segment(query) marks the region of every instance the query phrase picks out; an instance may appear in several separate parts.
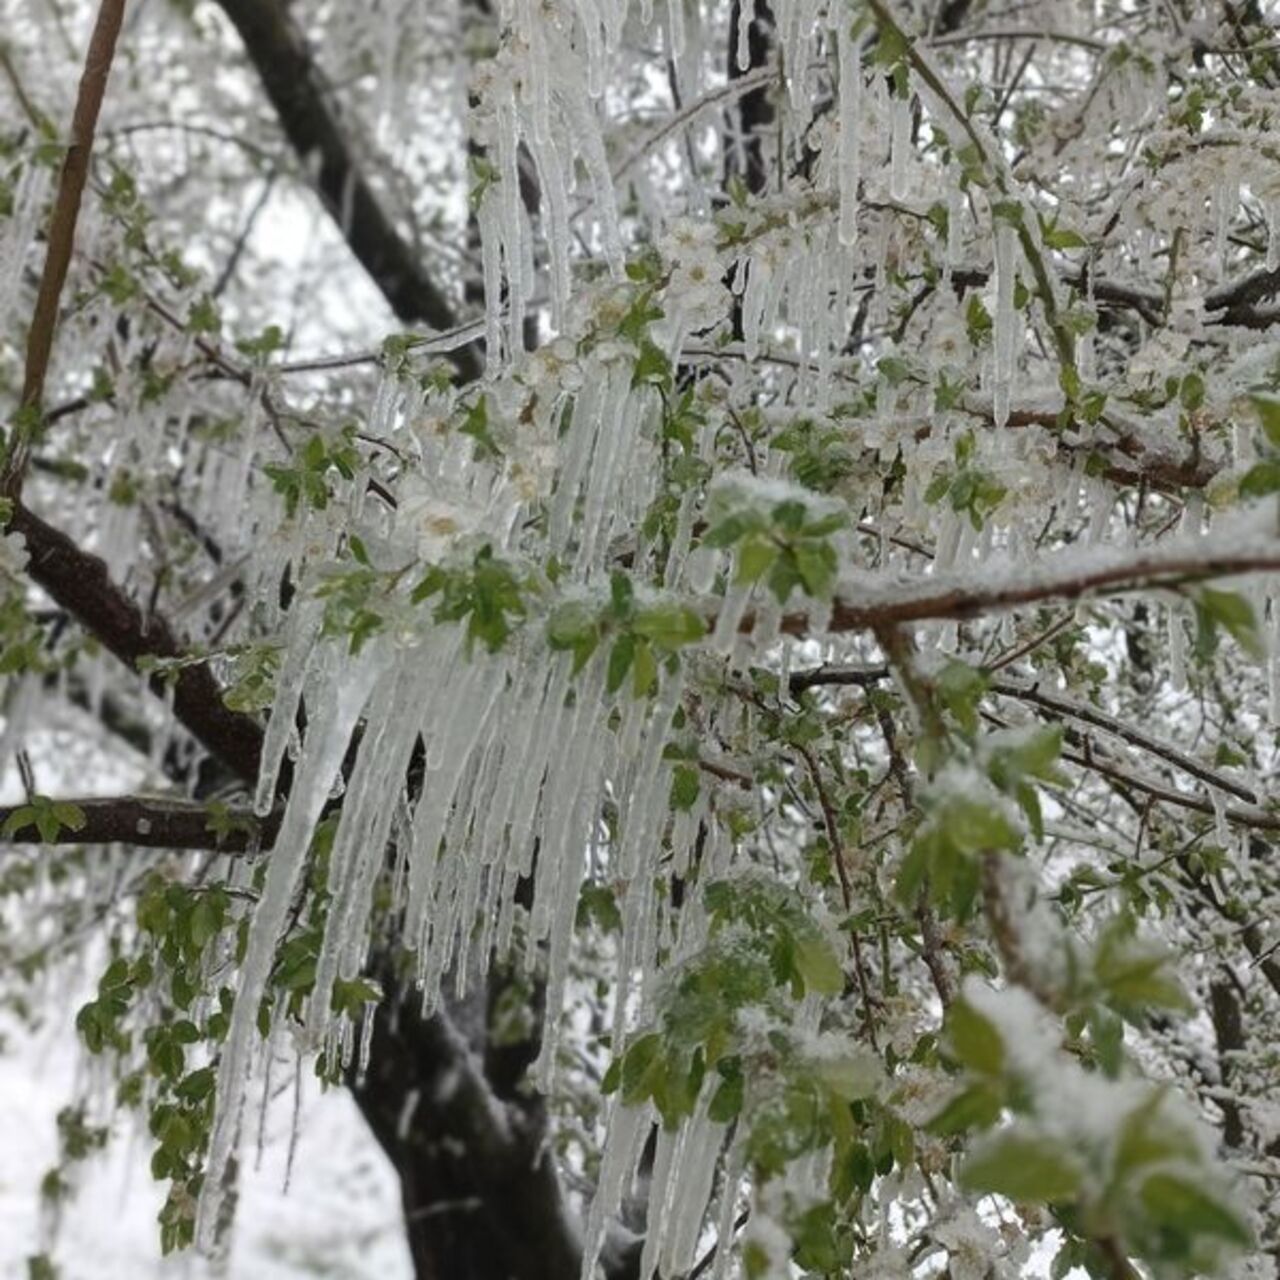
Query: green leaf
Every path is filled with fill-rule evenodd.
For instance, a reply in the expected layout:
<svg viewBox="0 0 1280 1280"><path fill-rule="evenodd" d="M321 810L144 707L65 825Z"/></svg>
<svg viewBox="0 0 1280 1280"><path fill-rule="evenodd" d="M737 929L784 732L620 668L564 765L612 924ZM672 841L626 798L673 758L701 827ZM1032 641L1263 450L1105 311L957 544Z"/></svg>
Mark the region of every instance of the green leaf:
<svg viewBox="0 0 1280 1280"><path fill-rule="evenodd" d="M1273 447L1280 448L1280 400L1270 396L1252 395L1250 400L1257 414L1266 438Z"/></svg>
<svg viewBox="0 0 1280 1280"><path fill-rule="evenodd" d="M1052 249L1062 250L1088 247L1088 242L1084 236L1077 232L1068 228L1045 227L1042 234L1045 245Z"/></svg>
<svg viewBox="0 0 1280 1280"><path fill-rule="evenodd" d="M1204 587L1198 593L1196 599L1196 611L1198 626L1197 647L1205 658L1213 651L1215 628L1220 627L1227 631L1248 655L1259 662L1265 657L1265 649L1253 608L1247 599L1240 594Z"/></svg>
<svg viewBox="0 0 1280 1280"><path fill-rule="evenodd" d="M962 1165L959 1176L960 1183L972 1191L1001 1195L1019 1203L1052 1203L1071 1200L1079 1190L1082 1180L1080 1168L1064 1146L1043 1135L1019 1132L1011 1129L994 1135L983 1142Z"/></svg>
<svg viewBox="0 0 1280 1280"><path fill-rule="evenodd" d="M947 1039L954 1055L962 1064L984 1075L997 1076L1003 1071L1005 1056L1004 1046L996 1025L964 999L958 999L952 1003L947 1015L946 1026Z"/></svg>
<svg viewBox="0 0 1280 1280"><path fill-rule="evenodd" d="M780 549L775 543L763 536L755 536L745 540L738 550L735 579L740 584L754 583L760 579L773 565L780 554Z"/></svg>
<svg viewBox="0 0 1280 1280"><path fill-rule="evenodd" d="M1003 1103L1001 1092L990 1083L979 1083L971 1086L953 1097L927 1124L928 1131L942 1137L957 1134L972 1128L987 1128L999 1118Z"/></svg>
<svg viewBox="0 0 1280 1280"><path fill-rule="evenodd" d="M632 386L652 385L665 392L669 392L674 384L670 358L646 336L642 341L633 373Z"/></svg>
<svg viewBox="0 0 1280 1280"><path fill-rule="evenodd" d="M1242 477L1239 484L1239 495L1243 498L1264 497L1280 491L1280 459L1273 458L1256 463Z"/></svg>
<svg viewBox="0 0 1280 1280"><path fill-rule="evenodd" d="M569 602L558 606L549 616L547 626L547 638L550 649L561 651L570 651L574 654L573 673L577 674L587 663L598 646L601 634L599 622L593 610L583 602Z"/></svg>
<svg viewBox="0 0 1280 1280"><path fill-rule="evenodd" d="M1167 1172L1159 1172L1146 1177L1140 1192L1144 1207L1157 1222L1185 1235L1206 1235L1218 1237L1245 1248L1253 1246L1253 1234L1244 1218L1231 1206L1225 1204L1190 1178Z"/></svg>
<svg viewBox="0 0 1280 1280"><path fill-rule="evenodd" d="M696 802L700 791L699 769L686 765L678 765L673 771L670 799L670 807L675 811L686 811L691 809Z"/></svg>
<svg viewBox="0 0 1280 1280"><path fill-rule="evenodd" d="M841 1057L819 1059L814 1065L814 1074L838 1097L848 1103L873 1097L885 1074L877 1054L868 1049L853 1045L849 1053Z"/></svg>
<svg viewBox="0 0 1280 1280"><path fill-rule="evenodd" d="M634 696L638 698L646 696L653 691L657 684L658 669L652 648L644 639L636 638L632 668Z"/></svg>
<svg viewBox="0 0 1280 1280"><path fill-rule="evenodd" d="M673 652L706 636L707 625L702 616L689 606L665 602L645 607L636 615L633 625L633 631L663 649Z"/></svg>
<svg viewBox="0 0 1280 1280"><path fill-rule="evenodd" d="M807 991L822 995L838 995L844 988L844 978L839 959L834 949L824 936L815 930L796 937L794 945L794 963Z"/></svg>
<svg viewBox="0 0 1280 1280"><path fill-rule="evenodd" d="M611 650L608 662L606 686L609 693L615 693L620 689L630 670L635 656L636 644L635 636L629 632L625 632L617 637Z"/></svg>
<svg viewBox="0 0 1280 1280"><path fill-rule="evenodd" d="M622 1102L627 1105L633 1105L649 1097L665 1072L661 1039L657 1033L649 1033L636 1040L627 1050L622 1060L620 1083Z"/></svg>

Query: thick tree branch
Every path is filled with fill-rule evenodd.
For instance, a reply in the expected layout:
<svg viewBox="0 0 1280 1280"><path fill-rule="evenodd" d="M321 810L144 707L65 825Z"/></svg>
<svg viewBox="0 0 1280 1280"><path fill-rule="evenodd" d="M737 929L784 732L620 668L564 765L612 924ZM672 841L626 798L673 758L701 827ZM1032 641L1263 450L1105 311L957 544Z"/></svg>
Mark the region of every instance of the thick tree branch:
<svg viewBox="0 0 1280 1280"><path fill-rule="evenodd" d="M235 28L277 114L281 127L306 171L315 171L315 186L326 209L354 253L401 321L425 323L440 331L454 328L456 320L451 302L418 260L413 246L403 237L376 195L331 102L323 90L315 63L302 35L279 0L217 0L221 8ZM482 368L473 350L464 347L446 354L465 380L479 376Z"/></svg>
<svg viewBox="0 0 1280 1280"><path fill-rule="evenodd" d="M96 126L122 21L126 0L102 0L88 48L71 124L69 139L49 224L45 259L28 337L21 402L21 415L15 427L0 487L11 496L20 491L33 438L37 433L61 296L69 269Z"/></svg>
<svg viewBox="0 0 1280 1280"><path fill-rule="evenodd" d="M76 806L83 818L82 826L61 826L51 839L44 838L32 820L2 838L5 843L57 845L126 844L132 847L215 851L225 853L243 853L269 847L278 825L277 815L260 821L248 810L226 810L217 831L208 806L162 798L127 796L116 798L73 799L61 802ZM24 806L0 807L0 828L21 810Z"/></svg>
<svg viewBox="0 0 1280 1280"><path fill-rule="evenodd" d="M185 656L185 649L163 616L146 615L110 577L106 564L19 503L8 528L24 537L29 555L28 575L111 652L134 670L141 671L144 657L176 658ZM173 676L173 710L181 724L240 779L251 784L257 775L263 731L251 717L227 709L216 681L205 664L182 666ZM154 693L165 695L165 679L156 673L149 680Z"/></svg>

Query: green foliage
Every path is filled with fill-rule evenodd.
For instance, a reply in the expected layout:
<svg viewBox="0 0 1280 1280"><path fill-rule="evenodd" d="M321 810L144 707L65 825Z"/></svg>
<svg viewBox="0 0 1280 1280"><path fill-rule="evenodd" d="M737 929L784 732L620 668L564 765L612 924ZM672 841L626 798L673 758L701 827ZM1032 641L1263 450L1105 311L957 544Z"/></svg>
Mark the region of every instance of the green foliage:
<svg viewBox="0 0 1280 1280"><path fill-rule="evenodd" d="M609 642L606 689L611 694L619 691L630 675L634 697L645 697L657 688L660 662L669 662L682 649L702 638L708 627L703 617L688 605L667 597L638 601L629 575L616 570L611 577L609 603L597 607L580 600L566 601L556 606L548 616L546 636L551 650L573 653L573 674L580 672L602 643Z"/></svg>
<svg viewBox="0 0 1280 1280"><path fill-rule="evenodd" d="M1006 495L1006 488L974 462L976 445L972 433L966 433L957 439L954 450L955 466L941 468L934 476L925 492L925 501L935 505L945 499L955 512L967 515L974 528L981 530L986 520L1000 505Z"/></svg>
<svg viewBox="0 0 1280 1280"><path fill-rule="evenodd" d="M814 598L827 599L833 592L839 563L830 536L847 526L847 515L816 499L812 504L798 496L763 506L729 502L714 516L702 542L708 547L734 550L736 563L735 581L744 585L763 580L780 603L784 604L798 587Z"/></svg>
<svg viewBox="0 0 1280 1280"><path fill-rule="evenodd" d="M513 627L526 616L525 586L513 565L495 556L491 545L487 543L475 552L468 566L452 568L433 564L414 590L411 599L416 604L436 597L433 617L438 622L465 622L468 647L479 642L491 653L502 647L511 634Z"/></svg>
<svg viewBox="0 0 1280 1280"><path fill-rule="evenodd" d="M301 450L293 455L289 464L266 464L262 469L283 499L287 515L292 518L301 509L326 510L332 495L331 486L335 475L351 481L362 463L353 442L352 434L347 432L329 440L319 433L311 435Z"/></svg>
<svg viewBox="0 0 1280 1280"><path fill-rule="evenodd" d="M42 841L52 844L63 830L74 832L83 829L86 820L82 809L74 803L55 800L47 796L32 795L26 804L16 807L8 816L0 829L0 835L10 838L27 829L34 829Z"/></svg>
<svg viewBox="0 0 1280 1280"><path fill-rule="evenodd" d="M831 1136L830 1110L872 1095L880 1079L876 1060L851 1044L838 1056L808 1056L781 1036L773 1038L768 1067L758 1061L740 1017L750 1009L781 1016L786 1001L809 994L830 998L843 992L843 965L829 937L814 921L802 898L783 886L758 877L711 883L703 893L712 928L706 947L688 960L673 980L656 1030L638 1036L613 1063L605 1080L606 1091L618 1090L626 1106L651 1100L669 1128L691 1113L703 1087L711 1090L711 1116L726 1123L742 1112L749 1069L767 1101L751 1115L750 1153L754 1164L765 1176L778 1172L793 1155L816 1147Z"/></svg>

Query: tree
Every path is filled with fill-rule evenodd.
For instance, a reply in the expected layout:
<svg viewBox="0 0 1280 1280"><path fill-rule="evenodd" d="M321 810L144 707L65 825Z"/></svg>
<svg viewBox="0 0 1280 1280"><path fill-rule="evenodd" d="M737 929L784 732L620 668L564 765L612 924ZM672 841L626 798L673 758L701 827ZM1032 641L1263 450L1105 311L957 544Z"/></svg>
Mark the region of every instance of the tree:
<svg viewBox="0 0 1280 1280"><path fill-rule="evenodd" d="M1029 3L1010 15L980 0L797 0L688 4L328 5L278 0L51 0L11 18L0 64L12 112L3 149L6 737L28 795L2 815L9 997L96 931L110 955L77 1030L119 1076L118 1107L144 1116L167 1199L160 1245L217 1248L230 1220L247 1081L272 1057L300 1055L353 1096L399 1173L419 1277L715 1276L1017 1274L1047 1241L1056 1275L1276 1274L1280 1149L1275 1132L1277 723L1280 718L1280 368L1271 334L1280 275L1275 34L1256 3ZM41 790L41 728L72 709L78 734L140 787L107 800ZM104 1137L70 1111L68 1162ZM395 320L360 299L367 278Z"/></svg>

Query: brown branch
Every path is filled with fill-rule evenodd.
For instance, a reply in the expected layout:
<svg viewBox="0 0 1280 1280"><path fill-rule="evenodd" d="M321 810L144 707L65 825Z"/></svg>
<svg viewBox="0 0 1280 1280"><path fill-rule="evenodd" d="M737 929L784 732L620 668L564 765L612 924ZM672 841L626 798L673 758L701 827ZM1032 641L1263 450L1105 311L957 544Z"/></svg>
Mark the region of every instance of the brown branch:
<svg viewBox="0 0 1280 1280"><path fill-rule="evenodd" d="M1051 1010L1059 1009L1061 1003L1056 993L1042 982L1025 955L1020 931L1003 886L1004 854L988 850L982 857L981 880L985 915L994 942L1009 981L1032 994L1040 1004Z"/></svg>
<svg viewBox="0 0 1280 1280"><path fill-rule="evenodd" d="M38 427L61 297L69 268L96 127L127 0L102 0L87 52L71 124L70 135L49 224L45 259L28 337L20 411L0 487L11 497L20 491L32 440Z"/></svg>
<svg viewBox="0 0 1280 1280"><path fill-rule="evenodd" d="M109 651L139 673L144 657L177 658L188 655L166 619L154 614L146 615L111 579L105 562L81 549L70 538L18 503L8 528L24 537L29 555L27 574ZM263 733L254 719L226 708L220 688L205 664L182 666L173 677L173 710L179 721L241 780L252 784L257 775ZM154 692L163 697L166 691L163 677L152 674L149 683Z"/></svg>
<svg viewBox="0 0 1280 1280"><path fill-rule="evenodd" d="M279 0L217 0L221 8L237 31L291 146L306 170L315 172L315 186L325 208L353 252L402 322L423 322L443 331L456 325L452 303L419 263L414 247L402 236L380 201L356 157L352 143L320 81L320 75L303 36ZM479 377L482 365L470 347L446 353L464 380Z"/></svg>
<svg viewBox="0 0 1280 1280"><path fill-rule="evenodd" d="M893 625L938 620L963 620L1048 600L1073 600L1098 594L1119 595L1138 589L1168 589L1206 579L1280 570L1280 542L1269 539L1257 550L1226 550L1221 542L1207 540L1203 548L1190 548L1184 543L1171 550L1158 549L1084 569L1065 567L1056 571L1035 566L1009 573L1004 582L986 586L976 574L942 575L923 580L918 593L869 585L855 601L850 590L835 600L827 632L834 633L875 629ZM781 630L791 636L807 636L812 630L808 613L794 612L783 616ZM757 617L751 611L745 615L739 629L748 635L755 627Z"/></svg>
<svg viewBox="0 0 1280 1280"><path fill-rule="evenodd" d="M279 821L278 815L260 821L249 810L230 810L224 815L228 825L218 834L208 806L160 798L130 796L115 798L74 799L65 802L79 809L84 821L79 827L61 826L52 839L45 839L32 821L2 838L4 842L15 844L67 845L122 844L139 848L205 850L227 853L256 852L273 841ZM24 807L0 807L0 828Z"/></svg>

